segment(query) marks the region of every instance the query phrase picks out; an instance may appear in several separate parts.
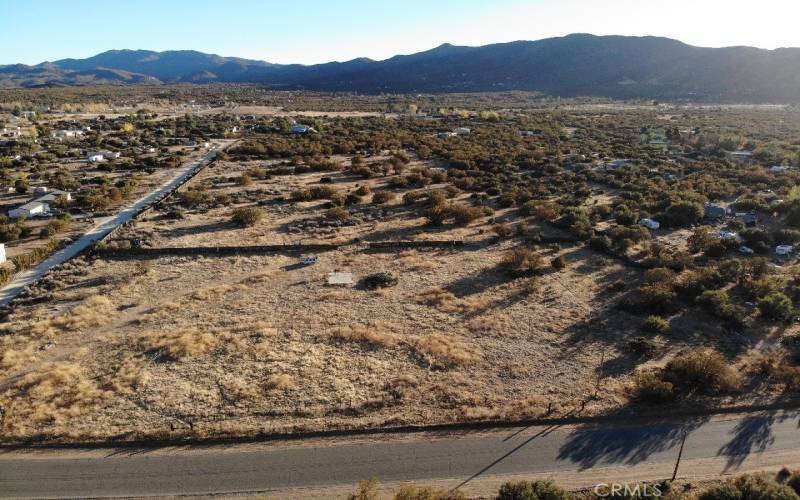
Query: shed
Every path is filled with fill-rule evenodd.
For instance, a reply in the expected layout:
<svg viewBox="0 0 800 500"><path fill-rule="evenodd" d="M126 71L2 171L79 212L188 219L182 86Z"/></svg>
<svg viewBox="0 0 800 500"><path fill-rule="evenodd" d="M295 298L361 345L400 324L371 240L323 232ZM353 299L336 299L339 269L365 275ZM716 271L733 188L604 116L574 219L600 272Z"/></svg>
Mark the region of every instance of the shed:
<svg viewBox="0 0 800 500"><path fill-rule="evenodd" d="M775 252L777 255L781 255L783 256L791 254L793 250L793 246L791 245L779 245L775 247Z"/></svg>
<svg viewBox="0 0 800 500"><path fill-rule="evenodd" d="M0 264L3 263L5 263L7 259L6 255L5 246L4 244L0 243Z"/></svg>
<svg viewBox="0 0 800 500"><path fill-rule="evenodd" d="M87 156L87 160L90 162L99 162L104 160L104 156L103 155L98 153L94 153Z"/></svg>
<svg viewBox="0 0 800 500"><path fill-rule="evenodd" d="M333 286L345 286L353 284L353 277L352 273L348 272L343 272L335 271L328 274L327 280L327 284Z"/></svg>

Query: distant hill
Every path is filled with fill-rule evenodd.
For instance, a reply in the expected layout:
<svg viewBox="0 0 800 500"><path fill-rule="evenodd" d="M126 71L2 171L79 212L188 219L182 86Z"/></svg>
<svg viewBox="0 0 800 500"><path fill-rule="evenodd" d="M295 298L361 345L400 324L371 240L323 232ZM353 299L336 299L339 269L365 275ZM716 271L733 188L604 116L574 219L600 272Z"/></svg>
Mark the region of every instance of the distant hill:
<svg viewBox="0 0 800 500"><path fill-rule="evenodd" d="M262 84L278 88L370 92L464 92L510 90L528 90L566 97L582 95L622 98L687 99L702 101L773 102L800 102L800 48L765 50L748 47L702 48L665 38L650 37L599 36L576 34L564 37L468 47L445 44L424 52L377 61L364 58L316 65L281 65L190 51L113 50L85 59L67 59L30 66L20 64L0 66L0 86L27 87L57 85L193 83L229 82Z"/></svg>

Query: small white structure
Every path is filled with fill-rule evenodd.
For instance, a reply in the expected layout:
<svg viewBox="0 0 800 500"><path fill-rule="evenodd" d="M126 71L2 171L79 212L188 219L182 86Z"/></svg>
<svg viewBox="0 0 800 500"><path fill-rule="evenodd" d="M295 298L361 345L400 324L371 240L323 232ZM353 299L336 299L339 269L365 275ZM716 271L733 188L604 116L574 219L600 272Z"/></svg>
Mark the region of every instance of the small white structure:
<svg viewBox="0 0 800 500"><path fill-rule="evenodd" d="M328 274L327 284L333 286L345 286L353 284L353 277L352 273L335 271Z"/></svg>
<svg viewBox="0 0 800 500"><path fill-rule="evenodd" d="M738 243L742 243L744 240L738 233L729 231L720 231L719 233L719 237L723 239L732 239L736 241Z"/></svg>
<svg viewBox="0 0 800 500"><path fill-rule="evenodd" d="M775 251L776 255L780 255L783 256L791 254L793 251L793 246L791 245L780 245L776 246Z"/></svg>
<svg viewBox="0 0 800 500"><path fill-rule="evenodd" d="M46 215L49 211L49 205L38 201L34 201L25 204L15 209L9 210L8 216L12 218L18 218L23 217L27 218L40 217Z"/></svg>
<svg viewBox="0 0 800 500"><path fill-rule="evenodd" d="M447 138L456 136L455 132L452 132L447 131L443 132L440 132L436 135L440 138Z"/></svg>
<svg viewBox="0 0 800 500"><path fill-rule="evenodd" d="M787 172L788 171L790 167L785 165L774 165L776 166L771 166L769 169L770 172L778 174Z"/></svg>
<svg viewBox="0 0 800 500"><path fill-rule="evenodd" d="M750 255L754 254L754 250L747 246L743 245L738 248L738 251L741 253Z"/></svg>
<svg viewBox="0 0 800 500"><path fill-rule="evenodd" d="M454 130L455 135L468 135L471 133L471 129L466 127L459 127Z"/></svg>
<svg viewBox="0 0 800 500"><path fill-rule="evenodd" d="M93 163L100 162L104 160L104 158L103 154L97 153L92 153L87 156L87 161L91 163Z"/></svg>
<svg viewBox="0 0 800 500"><path fill-rule="evenodd" d="M6 255L5 246L4 244L0 243L0 264L5 263L7 259Z"/></svg>
<svg viewBox="0 0 800 500"><path fill-rule="evenodd" d="M644 218L639 221L639 225L646 227L652 230L656 230L660 228L660 223L657 221L648 218Z"/></svg>
<svg viewBox="0 0 800 500"><path fill-rule="evenodd" d="M319 256L315 255L309 255L305 256L301 256L300 260L300 264L305 265L311 265L316 264L319 260Z"/></svg>

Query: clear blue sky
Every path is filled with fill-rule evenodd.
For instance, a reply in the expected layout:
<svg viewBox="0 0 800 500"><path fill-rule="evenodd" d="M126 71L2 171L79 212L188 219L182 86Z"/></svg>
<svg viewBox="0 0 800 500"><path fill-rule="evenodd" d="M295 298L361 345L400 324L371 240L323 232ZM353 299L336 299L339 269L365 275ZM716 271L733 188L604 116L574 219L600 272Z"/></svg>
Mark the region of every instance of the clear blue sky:
<svg viewBox="0 0 800 500"><path fill-rule="evenodd" d="M68 57L84 58L109 49L191 49L223 55L260 59L280 63L316 63L364 56L376 59L425 50L445 42L470 46L523 39L531 40L577 32L601 34L652 35L667 36L701 46L751 45L761 47L800 46L800 31L796 26L800 15L800 0L514 0L327 0L216 0L0 0L0 64L19 63L31 64Z"/></svg>

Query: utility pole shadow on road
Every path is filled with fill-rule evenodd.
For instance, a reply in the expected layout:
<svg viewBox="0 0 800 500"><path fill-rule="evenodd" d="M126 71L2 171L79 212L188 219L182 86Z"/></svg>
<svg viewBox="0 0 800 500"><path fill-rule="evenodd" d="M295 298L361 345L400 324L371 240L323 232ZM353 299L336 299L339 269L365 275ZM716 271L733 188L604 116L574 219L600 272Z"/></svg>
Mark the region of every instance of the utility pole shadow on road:
<svg viewBox="0 0 800 500"><path fill-rule="evenodd" d="M540 431L527 439L506 453L489 464L485 467L457 485L453 490L457 490L463 487L473 480L488 472L489 470L533 441L538 438L546 436L557 429L560 425L551 425Z"/></svg>

